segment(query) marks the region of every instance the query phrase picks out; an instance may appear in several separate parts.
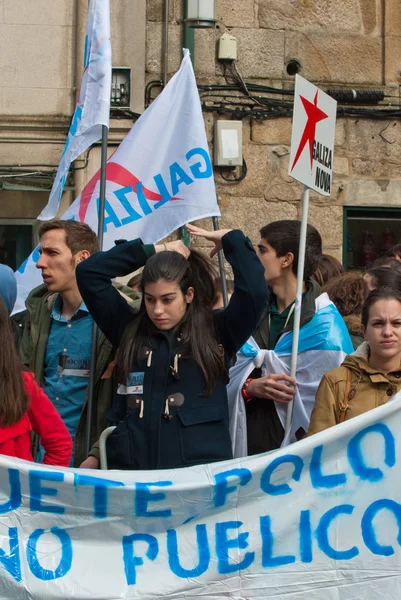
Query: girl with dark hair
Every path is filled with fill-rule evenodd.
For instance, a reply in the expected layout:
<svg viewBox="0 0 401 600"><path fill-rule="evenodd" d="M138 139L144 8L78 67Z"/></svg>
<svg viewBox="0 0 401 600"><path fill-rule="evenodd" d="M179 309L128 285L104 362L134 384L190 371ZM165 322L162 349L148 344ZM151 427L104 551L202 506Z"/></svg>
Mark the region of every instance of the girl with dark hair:
<svg viewBox="0 0 401 600"><path fill-rule="evenodd" d="M382 288L387 287L401 291L401 266L398 262L396 267L386 266L374 267L367 269L364 277L370 291Z"/></svg>
<svg viewBox="0 0 401 600"><path fill-rule="evenodd" d="M0 297L0 346L2 350L0 354L0 454L33 461L31 450L31 431L35 432L41 439L41 443L45 451L43 463L60 466L68 466L72 455L72 440L62 420L50 400L34 380L33 374L23 371L17 352L8 311Z"/></svg>
<svg viewBox="0 0 401 600"><path fill-rule="evenodd" d="M203 237L215 244L211 257L222 248L234 274L234 292L228 307L222 311L212 311L215 294L216 270L209 259L185 247L180 241L148 247L139 240L119 244L107 252L97 253L81 263L77 269L77 281L84 301L97 324L118 350L117 359L120 381L116 401L109 419L118 425L107 441L108 468L131 469L156 469L181 467L230 459L232 454L228 423L227 387L229 363L257 326L267 302L268 294L262 266L249 240L239 231L224 230L209 232L188 224L188 231L194 236ZM125 275L144 265L141 282L143 298L139 313L135 314L111 284L111 278ZM94 452L81 466L97 468L98 462Z"/></svg>
<svg viewBox="0 0 401 600"><path fill-rule="evenodd" d="M384 404L401 389L401 292L383 287L374 291L367 297L362 310L362 324L366 341L352 354L346 358L340 367L327 372L323 377L317 392L314 408L312 412L308 434L313 434Z"/></svg>

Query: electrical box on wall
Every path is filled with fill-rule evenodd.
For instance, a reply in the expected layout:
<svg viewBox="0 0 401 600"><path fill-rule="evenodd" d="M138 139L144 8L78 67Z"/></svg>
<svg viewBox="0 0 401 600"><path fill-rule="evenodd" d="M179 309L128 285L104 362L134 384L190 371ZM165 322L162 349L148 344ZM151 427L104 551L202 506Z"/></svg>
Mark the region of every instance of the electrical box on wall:
<svg viewBox="0 0 401 600"><path fill-rule="evenodd" d="M242 121L226 120L217 120L215 123L214 150L214 165L230 167L240 166L243 164L242 149Z"/></svg>
<svg viewBox="0 0 401 600"><path fill-rule="evenodd" d="M130 108L130 98L131 76L131 69L127 67L113 67L112 70L111 99L111 108Z"/></svg>
<svg viewBox="0 0 401 600"><path fill-rule="evenodd" d="M237 60L237 39L232 35L228 33L224 33L219 39L218 48L218 59L221 60L231 60L229 61Z"/></svg>

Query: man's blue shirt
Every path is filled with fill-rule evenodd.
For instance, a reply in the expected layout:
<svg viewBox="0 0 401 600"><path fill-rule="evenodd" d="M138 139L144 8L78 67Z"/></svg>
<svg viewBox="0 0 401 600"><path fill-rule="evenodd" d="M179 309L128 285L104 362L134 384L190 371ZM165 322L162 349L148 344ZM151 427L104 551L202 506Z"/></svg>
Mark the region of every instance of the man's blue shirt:
<svg viewBox="0 0 401 600"><path fill-rule="evenodd" d="M62 304L61 296L58 296L53 306L52 313L52 322L46 349L44 371L44 390L55 406L74 440L84 402L88 383L93 319L89 314L88 310L83 302L68 322L61 314Z"/></svg>

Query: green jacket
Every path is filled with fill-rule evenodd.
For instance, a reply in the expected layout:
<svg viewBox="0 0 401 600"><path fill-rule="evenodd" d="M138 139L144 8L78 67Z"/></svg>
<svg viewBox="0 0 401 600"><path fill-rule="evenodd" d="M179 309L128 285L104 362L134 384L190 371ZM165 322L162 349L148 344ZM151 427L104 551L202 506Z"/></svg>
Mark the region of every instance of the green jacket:
<svg viewBox="0 0 401 600"><path fill-rule="evenodd" d="M20 348L20 356L26 368L34 373L39 385L43 386L44 367L46 348L52 320L51 315L52 307L57 297L57 293L49 293L45 284L33 289L26 301L26 305L29 315L29 319L23 333ZM97 441L101 433L108 426L107 415L112 405L117 385L117 376L115 368L110 377L102 378L109 365L114 359L115 353L113 347L103 334L99 331L98 337L94 397L92 413L91 436L91 446ZM78 425L74 442L74 467L78 467L87 456L86 447L87 405L88 395L86 394L82 412ZM114 284L121 293L126 296L133 308L140 308L141 296L126 286L119 284Z"/></svg>

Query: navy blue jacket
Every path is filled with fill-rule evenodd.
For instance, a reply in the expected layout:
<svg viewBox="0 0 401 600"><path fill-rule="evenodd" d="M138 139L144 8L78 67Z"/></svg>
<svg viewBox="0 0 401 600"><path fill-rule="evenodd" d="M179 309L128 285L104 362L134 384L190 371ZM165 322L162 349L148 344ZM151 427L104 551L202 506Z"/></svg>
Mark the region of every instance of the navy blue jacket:
<svg viewBox="0 0 401 600"><path fill-rule="evenodd" d="M173 333L156 330L149 347L143 349L143 358L131 366L132 386L116 402L109 420L120 423L108 439L107 448L109 468L130 469L152 469L175 468L224 460L232 458L231 443L229 433L226 382L222 377L209 396L203 396L204 378L201 368L191 357L181 356L175 363L175 356L180 354L180 342ZM126 326L135 318L135 314L123 298L111 285L111 277L127 275L142 266L154 250L154 246L143 246L140 239L120 244L108 251L96 253L77 266L76 274L79 288L85 303L98 326L116 348L119 344ZM234 276L234 292L227 309L213 313L217 336L224 349L226 360L230 360L255 330L268 301L268 294L263 268L249 240L237 229L222 237L224 255L232 267Z"/></svg>

